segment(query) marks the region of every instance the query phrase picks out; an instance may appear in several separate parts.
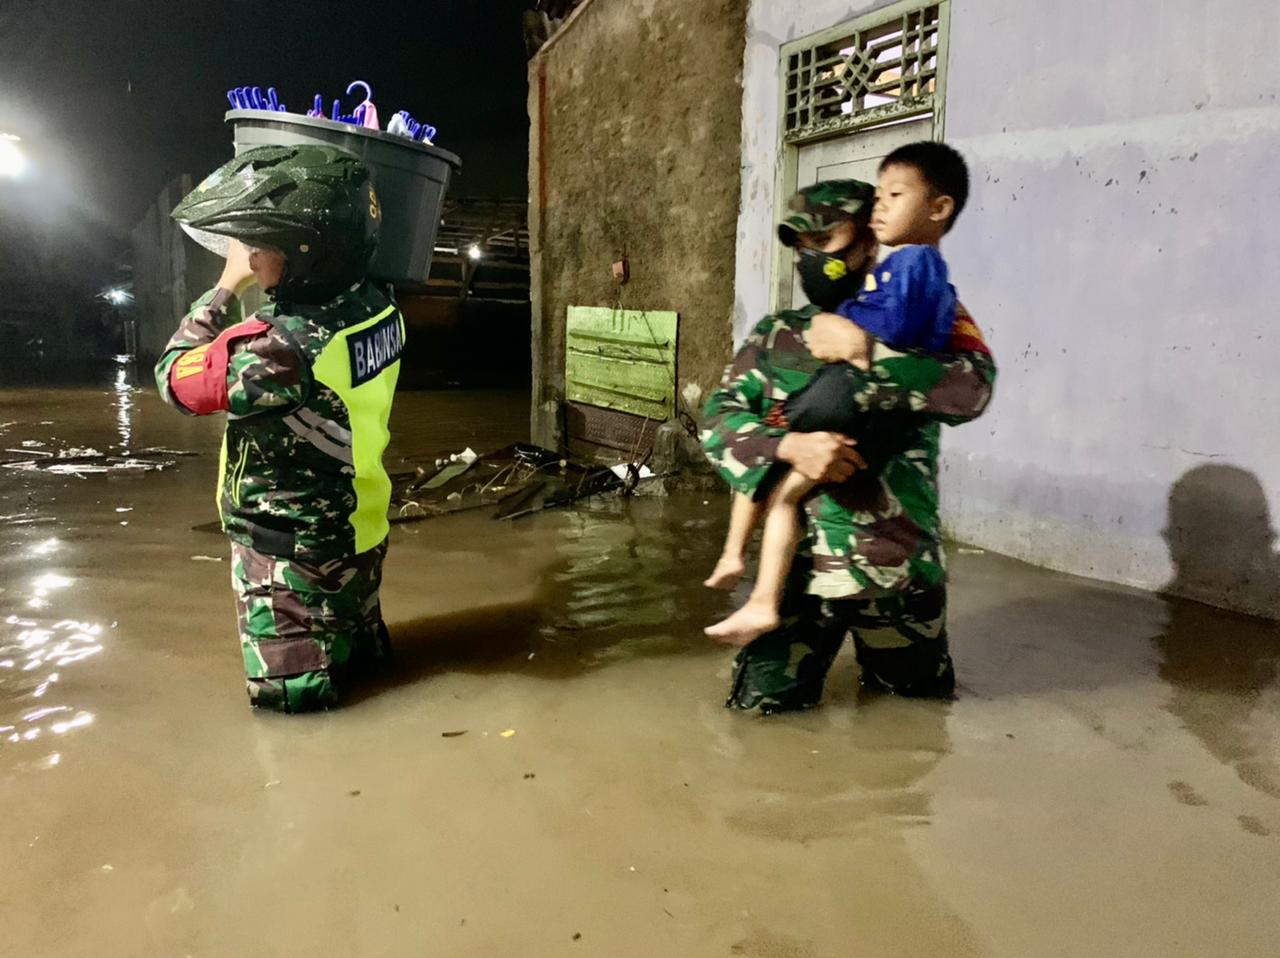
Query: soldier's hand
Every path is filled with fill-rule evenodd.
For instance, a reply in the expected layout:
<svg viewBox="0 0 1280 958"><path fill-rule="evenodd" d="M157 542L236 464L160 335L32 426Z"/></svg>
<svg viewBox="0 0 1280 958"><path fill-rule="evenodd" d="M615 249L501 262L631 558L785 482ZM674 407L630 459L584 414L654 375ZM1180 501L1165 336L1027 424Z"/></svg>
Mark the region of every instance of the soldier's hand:
<svg viewBox="0 0 1280 958"><path fill-rule="evenodd" d="M848 362L862 369L867 369L873 340L861 327L837 314L824 312L815 315L805 335L805 342L814 357L825 362Z"/></svg>
<svg viewBox="0 0 1280 958"><path fill-rule="evenodd" d="M254 277L250 263L250 250L234 238L230 243L226 262L217 286L233 292L238 296L243 295L246 289L254 283Z"/></svg>
<svg viewBox="0 0 1280 958"><path fill-rule="evenodd" d="M778 458L788 463L798 472L809 480L820 483L837 483L846 480L858 470L866 468L866 463L855 448L856 441L846 436L829 432L789 433L782 440L777 449Z"/></svg>

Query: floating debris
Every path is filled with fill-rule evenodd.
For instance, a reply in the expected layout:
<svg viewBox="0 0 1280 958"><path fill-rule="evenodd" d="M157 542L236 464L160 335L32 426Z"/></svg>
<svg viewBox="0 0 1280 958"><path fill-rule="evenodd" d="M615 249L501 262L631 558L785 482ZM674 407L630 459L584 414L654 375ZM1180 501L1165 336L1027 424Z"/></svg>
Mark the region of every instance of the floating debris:
<svg viewBox="0 0 1280 958"><path fill-rule="evenodd" d="M200 456L201 453L193 451L172 449L165 447L148 447L143 449L134 451L132 455L139 456L159 456L179 458L187 458Z"/></svg>
<svg viewBox="0 0 1280 958"><path fill-rule="evenodd" d="M518 443L481 456L469 448L448 458L434 459L434 465L394 476L393 523L399 524L470 509L494 507L494 519L512 519L564 505L604 492L629 493L639 480L654 475L644 463L627 463L611 466L575 460L535 445Z"/></svg>
<svg viewBox="0 0 1280 958"><path fill-rule="evenodd" d="M178 458L198 454L182 451L154 448L114 455L106 454L91 448L70 447L55 454L31 449L21 450L11 449L6 451L29 456L34 452L39 458L27 458L0 464L3 468L31 472L43 472L56 475L74 475L80 477L97 474L134 475L163 470L174 466Z"/></svg>
<svg viewBox="0 0 1280 958"><path fill-rule="evenodd" d="M633 470L638 479L646 479L654 477L655 474L650 470L648 466L642 465L638 467L628 463L622 463L610 467L611 471L621 479L626 480Z"/></svg>
<svg viewBox="0 0 1280 958"><path fill-rule="evenodd" d="M447 460L437 460L437 466L439 471L421 487L426 490L432 490L440 488L454 479L466 473L479 457L469 446L463 453L453 455Z"/></svg>
<svg viewBox="0 0 1280 958"><path fill-rule="evenodd" d="M56 517L50 516L34 516L26 514L14 514L10 515L0 515L0 525L10 525L15 526L54 522Z"/></svg>

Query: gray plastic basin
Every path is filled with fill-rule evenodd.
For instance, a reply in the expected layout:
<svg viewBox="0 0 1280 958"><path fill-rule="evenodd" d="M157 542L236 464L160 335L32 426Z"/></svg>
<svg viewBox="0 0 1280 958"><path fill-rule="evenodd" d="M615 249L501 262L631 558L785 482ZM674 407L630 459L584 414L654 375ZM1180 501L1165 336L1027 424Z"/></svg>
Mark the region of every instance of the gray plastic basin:
<svg viewBox="0 0 1280 958"><path fill-rule="evenodd" d="M395 283L424 283L428 276L443 206L451 174L461 168L460 158L447 151L383 132L328 120L266 110L234 110L226 113L226 121L233 124L234 149L237 155L247 149L267 145L293 146L322 145L338 148L359 158L371 169L383 214L378 248L369 272L372 277Z"/></svg>

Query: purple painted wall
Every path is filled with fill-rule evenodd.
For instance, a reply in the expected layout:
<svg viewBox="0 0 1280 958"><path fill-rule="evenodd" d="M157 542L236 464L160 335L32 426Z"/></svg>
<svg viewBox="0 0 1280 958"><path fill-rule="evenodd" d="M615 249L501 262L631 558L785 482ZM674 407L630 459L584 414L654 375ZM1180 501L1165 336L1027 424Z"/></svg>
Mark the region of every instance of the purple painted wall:
<svg viewBox="0 0 1280 958"><path fill-rule="evenodd" d="M985 419L945 434L944 509L951 529L963 540L1063 571L1155 589L1163 588L1228 607L1280 617L1280 561L1273 542L1280 512L1280 440L1275 436L1280 288L1280 61L1271 48L1280 30L1280 8L1268 0L1224 0L1211 6L1184 0L1139 5L1090 0L1069 4L1021 0L956 1L952 8L946 130L971 163L974 191L968 208L944 248L962 298L984 328L1002 366L996 402ZM770 236L777 151L776 96L778 43L859 15L846 3L806 2L802 17L758 0L750 16L746 59L743 209L739 233L738 336L767 305L768 285L756 268Z"/></svg>

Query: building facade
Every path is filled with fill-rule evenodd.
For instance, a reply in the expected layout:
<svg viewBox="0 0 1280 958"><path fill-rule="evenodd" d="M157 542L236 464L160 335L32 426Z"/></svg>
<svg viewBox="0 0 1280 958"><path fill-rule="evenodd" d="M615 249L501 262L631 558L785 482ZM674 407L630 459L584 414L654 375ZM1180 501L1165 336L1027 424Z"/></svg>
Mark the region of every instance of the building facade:
<svg viewBox="0 0 1280 958"><path fill-rule="evenodd" d="M1280 291L1280 275L1270 265L1280 253L1280 185L1270 170L1280 144L1280 67L1266 46L1280 25L1280 9L1262 0L1228 0L1211 6L1180 0L1149 6L1090 0L1069 4L1015 0L956 0L869 4L835 0L785 4L754 0L749 11L744 68L742 185L734 312L735 342L766 312L791 300L792 279L773 232L780 204L793 185L832 175L873 175L877 157L903 139L943 136L968 157L974 186L969 205L943 247L960 295L988 336L1002 367L995 401L986 418L944 435L944 513L959 539L1051 568L1149 589L1163 589L1243 611L1280 616L1280 562L1273 543L1280 499L1280 448L1268 426L1280 329L1269 318Z"/></svg>

